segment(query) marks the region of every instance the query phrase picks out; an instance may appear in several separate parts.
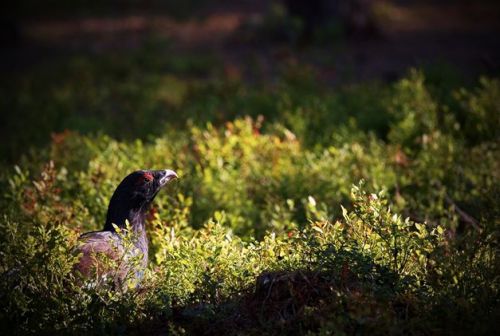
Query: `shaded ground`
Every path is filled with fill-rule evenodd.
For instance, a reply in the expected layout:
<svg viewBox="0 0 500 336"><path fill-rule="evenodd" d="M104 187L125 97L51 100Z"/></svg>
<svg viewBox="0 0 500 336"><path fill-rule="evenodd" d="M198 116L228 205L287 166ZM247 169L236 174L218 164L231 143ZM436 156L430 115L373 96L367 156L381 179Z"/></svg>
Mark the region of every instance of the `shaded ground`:
<svg viewBox="0 0 500 336"><path fill-rule="evenodd" d="M252 38L248 39L248 31L240 27L263 21L270 10L266 1L239 2L208 6L198 11L196 18L178 21L161 12L154 14L150 11L134 14L93 17L89 16L66 19L24 19L19 24L20 39L2 51L1 66L2 71L21 71L32 65L55 60L77 53L104 53L117 50L133 50L152 40L169 41L176 49L188 52L212 54L223 61L230 76L252 77L255 67L249 67L247 63L258 64L259 72L266 77L272 77L275 67L284 62L304 62L317 69L320 76L325 82L334 84L350 80L380 79L391 80L400 76L408 67L415 66L440 68L445 63L457 68L466 76L475 76L479 74L498 73L500 66L500 6L494 2L451 1L437 2L404 1L379 3L376 10L382 34L376 39L347 39L339 35L298 48L288 41L270 41L267 36L252 32Z"/></svg>

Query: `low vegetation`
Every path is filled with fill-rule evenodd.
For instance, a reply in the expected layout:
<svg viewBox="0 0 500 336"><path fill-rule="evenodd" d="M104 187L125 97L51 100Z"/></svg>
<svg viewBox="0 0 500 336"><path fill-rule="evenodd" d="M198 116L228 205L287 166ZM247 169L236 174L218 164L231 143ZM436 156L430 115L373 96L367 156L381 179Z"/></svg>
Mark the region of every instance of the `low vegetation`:
<svg viewBox="0 0 500 336"><path fill-rule="evenodd" d="M0 317L3 333L81 333L264 334L492 334L500 317L499 200L500 191L499 174L500 81L484 77L476 85L465 88L427 77L417 70L394 84L359 84L332 90L319 87L310 71L291 66L285 69L278 82L261 88L236 81L200 81L197 73L182 82L175 75L176 65L164 65L171 75L139 75L130 64L123 65L137 81L120 77L120 64L108 65L116 74L116 85L97 81L98 71L77 71L83 77L47 87L55 101L38 107L38 90L32 77L14 85L23 85L23 117L10 124L34 128L28 134L11 132L20 147L2 147L3 153L18 165L5 163L1 173L2 192L0 231ZM174 168L181 178L159 194L149 217L150 261L146 277L138 290L119 291L78 287L71 270L76 258L73 248L80 232L102 228L108 200L124 175L139 168ZM50 125L60 129L48 144L40 141ZM34 123L43 110L47 118ZM41 143L27 152L27 144Z"/></svg>

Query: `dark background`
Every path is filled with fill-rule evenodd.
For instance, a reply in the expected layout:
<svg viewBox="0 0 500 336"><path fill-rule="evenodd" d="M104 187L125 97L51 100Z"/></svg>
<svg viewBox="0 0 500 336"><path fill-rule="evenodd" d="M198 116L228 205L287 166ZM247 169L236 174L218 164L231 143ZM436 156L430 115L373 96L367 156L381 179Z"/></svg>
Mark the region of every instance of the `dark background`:
<svg viewBox="0 0 500 336"><path fill-rule="evenodd" d="M457 86L475 82L480 75L497 76L500 69L500 5L497 1L327 0L301 1L226 1L193 0L145 1L67 1L54 0L6 3L0 19L0 65L1 77L0 106L2 130L2 162L12 163L30 149L50 141L50 134L68 129L86 133L104 132L118 138L143 138L161 131L152 125L158 122L183 125L187 119L197 119L198 112L189 113L185 95L190 103L200 97L200 92L192 95L193 87L229 82L270 91L268 87L288 74L290 67L307 70L320 88L334 88L362 82L392 82L400 78L412 67L422 69L430 80L453 82ZM216 119L223 120L233 117L220 109L218 116L208 115L200 121ZM160 96L150 93L159 88L164 88ZM168 107L154 105L163 99ZM214 92L204 92L205 98Z"/></svg>

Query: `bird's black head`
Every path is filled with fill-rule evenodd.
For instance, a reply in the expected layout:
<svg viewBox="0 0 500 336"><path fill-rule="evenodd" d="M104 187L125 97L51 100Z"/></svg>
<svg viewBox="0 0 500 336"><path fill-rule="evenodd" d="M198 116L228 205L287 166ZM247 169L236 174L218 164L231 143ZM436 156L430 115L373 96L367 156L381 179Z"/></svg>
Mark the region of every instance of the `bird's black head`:
<svg viewBox="0 0 500 336"><path fill-rule="evenodd" d="M159 190L171 180L177 178L177 174L171 170L139 170L128 175L119 185L114 193L113 198L117 197L129 204L130 208L138 209L148 203L151 203Z"/></svg>
<svg viewBox="0 0 500 336"><path fill-rule="evenodd" d="M176 173L172 170L140 170L132 173L125 177L114 192L109 204L106 222L104 230L113 230L112 223L120 226L124 226L127 219L133 224L135 218L144 214L160 189L170 181L178 177Z"/></svg>

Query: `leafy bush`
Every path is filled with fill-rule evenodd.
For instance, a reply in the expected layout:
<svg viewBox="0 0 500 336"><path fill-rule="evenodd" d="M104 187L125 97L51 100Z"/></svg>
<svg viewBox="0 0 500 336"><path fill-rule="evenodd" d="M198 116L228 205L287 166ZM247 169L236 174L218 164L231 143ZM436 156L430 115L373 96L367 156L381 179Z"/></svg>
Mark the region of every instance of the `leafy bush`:
<svg viewBox="0 0 500 336"><path fill-rule="evenodd" d="M157 104L162 97L187 112L175 121L180 127L167 126L168 132L152 133L149 139L118 140L108 135L83 134L73 130L54 134L50 143L37 152L26 153L15 168L3 168L0 179L3 191L0 222L1 324L5 333L218 333L233 329L238 334L283 333L390 333L428 334L450 330L458 333L491 333L499 316L498 197L500 193L497 103L499 93L497 79L482 79L479 88L447 92L458 104L447 107L426 83L425 76L416 70L393 86L373 86L375 90L363 94L363 87L316 93L314 84L300 81L304 76L291 68L277 88L266 92L237 83L190 84L180 90L180 96L154 95L156 84L144 88L153 94L151 111L162 111ZM120 180L135 168L174 168L182 178L158 195L148 223L150 264L139 290L117 291L80 285L71 270L78 257L73 252L79 233L102 228L107 203ZM69 104L76 104L71 90L60 94ZM175 80L157 81L170 86ZM203 106L207 115L197 116ZM140 106L148 97L135 102Z"/></svg>

